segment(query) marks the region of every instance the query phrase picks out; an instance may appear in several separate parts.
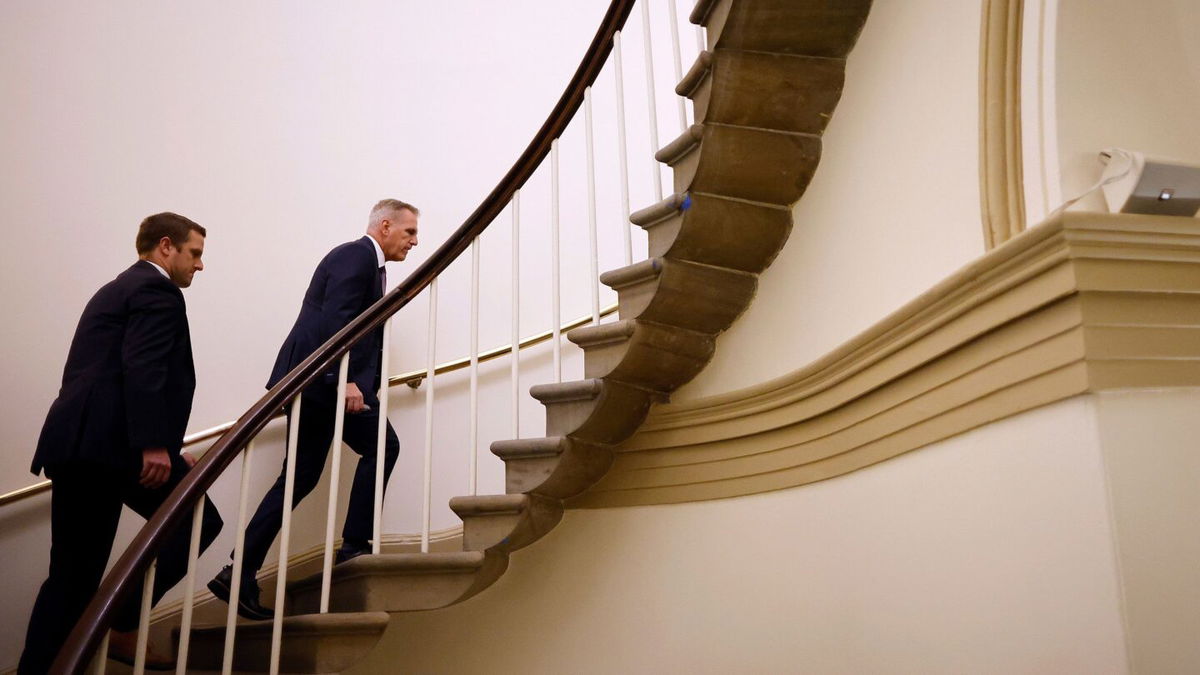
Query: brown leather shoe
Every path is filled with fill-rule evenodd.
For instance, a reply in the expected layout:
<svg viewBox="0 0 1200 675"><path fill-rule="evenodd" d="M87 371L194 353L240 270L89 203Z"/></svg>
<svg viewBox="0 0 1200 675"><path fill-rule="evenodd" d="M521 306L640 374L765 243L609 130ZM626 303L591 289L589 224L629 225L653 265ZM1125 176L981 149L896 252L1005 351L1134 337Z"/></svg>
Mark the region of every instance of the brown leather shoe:
<svg viewBox="0 0 1200 675"><path fill-rule="evenodd" d="M122 632L111 630L109 636L109 645L108 658L130 666L134 665L137 641L137 631ZM149 670L166 671L175 669L176 663L174 659L156 652L148 646L145 662L145 668Z"/></svg>

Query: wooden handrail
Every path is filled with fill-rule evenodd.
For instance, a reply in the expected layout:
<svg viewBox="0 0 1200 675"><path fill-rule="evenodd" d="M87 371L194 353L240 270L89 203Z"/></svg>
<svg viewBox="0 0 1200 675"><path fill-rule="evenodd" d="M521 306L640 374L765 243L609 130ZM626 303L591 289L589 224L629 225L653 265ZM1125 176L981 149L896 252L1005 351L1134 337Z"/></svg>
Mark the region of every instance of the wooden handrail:
<svg viewBox="0 0 1200 675"><path fill-rule="evenodd" d="M0 495L0 507L49 491L53 483L47 480ZM217 437L233 428L236 423L231 421L187 435L183 440L183 447L203 442ZM407 384L415 389L428 376L427 370L423 369L403 373L389 377L387 386L392 387ZM433 375L439 375L459 370L470 365L471 359L468 355L436 366ZM512 345L508 344L477 354L478 363L485 363L512 352ZM520 341L518 348L523 349L550 340L554 332L549 330L528 337ZM590 314L563 324L558 330L562 333L585 325L593 321ZM617 305L613 304L602 309L600 313L601 318L607 317L617 311ZM275 417L282 417L281 413Z"/></svg>
<svg viewBox="0 0 1200 675"><path fill-rule="evenodd" d="M594 82L611 52L614 34L622 28L633 5L633 0L612 0L586 53L555 107L525 150L488 196L451 236L403 282L342 329L282 379L242 415L231 429L224 433L177 486L131 542L102 583L62 647L52 667L52 673L82 673L117 608L126 599L170 533L190 516L196 503L232 461L279 411L356 343L410 302L460 255L508 204L514 192L525 184L550 151L551 142L563 133L583 102L584 90Z"/></svg>

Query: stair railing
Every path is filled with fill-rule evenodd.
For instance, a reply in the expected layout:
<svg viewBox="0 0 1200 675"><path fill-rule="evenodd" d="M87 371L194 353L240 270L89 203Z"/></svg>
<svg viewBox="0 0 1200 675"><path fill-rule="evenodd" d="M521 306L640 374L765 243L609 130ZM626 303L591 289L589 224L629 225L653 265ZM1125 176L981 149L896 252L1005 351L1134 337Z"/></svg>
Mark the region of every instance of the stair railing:
<svg viewBox="0 0 1200 675"><path fill-rule="evenodd" d="M597 257L595 170L590 89L612 53L614 58L622 213L626 220L624 243L626 264L633 261L628 225L629 205L623 77L621 65L621 32L636 0L612 0L580 65L542 127L501 181L456 231L403 282L342 329L267 392L236 421L190 437L194 443L222 434L125 549L62 647L52 670L57 673L82 673L91 654L104 645L111 616L137 585L139 575L146 575L135 673L143 669L155 556L169 535L191 514L193 529L180 640L179 673L186 669L196 561L199 551L199 521L204 494L239 454L243 453L233 578L225 644L224 672L231 671L235 616L253 442L258 433L288 405L293 406L287 444L285 504L291 504L294 479L293 457L301 409L300 392L337 361L339 365L339 399L345 395L349 348L377 329L384 332L382 373L388 372L388 319L428 288L431 297L429 323L430 336L427 369L390 377L380 393L379 449L383 448L389 386L405 383L426 387L425 509L423 515L422 551L428 551L434 382L436 374L466 367L471 369L471 446L474 454L477 438L477 380L479 363L511 352L511 374L516 401L520 349L548 339L552 341L555 377L561 382L561 332L577 325L596 321L616 308L600 308ZM582 106L585 112L588 182L589 242L592 270L592 314L566 326L559 326L558 140ZM549 155L551 159L552 205L552 284L554 320L548 332L522 340L518 332L516 270L520 224L520 190ZM512 212L514 272L512 344L480 355L478 345L479 236L509 205ZM465 359L435 366L437 276L470 247L472 251L472 319L471 354ZM285 508L280 536L281 547L270 672L278 672L291 509ZM327 612L340 452L334 453L324 556L321 612ZM642 11L651 153L658 150L648 0L643 0ZM379 553L382 500L383 461L377 461L374 552ZM669 0L676 79L680 76L679 38L673 0ZM660 166L655 162L652 174L655 199L662 199ZM334 446L340 446L343 409L339 406L335 423ZM680 98L679 119L681 130L687 126L686 110ZM473 495L476 488L475 463L472 455L470 484ZM696 28L699 48L704 46L703 28ZM517 430L518 412L514 402L512 429ZM99 672L103 671L104 658L99 658Z"/></svg>

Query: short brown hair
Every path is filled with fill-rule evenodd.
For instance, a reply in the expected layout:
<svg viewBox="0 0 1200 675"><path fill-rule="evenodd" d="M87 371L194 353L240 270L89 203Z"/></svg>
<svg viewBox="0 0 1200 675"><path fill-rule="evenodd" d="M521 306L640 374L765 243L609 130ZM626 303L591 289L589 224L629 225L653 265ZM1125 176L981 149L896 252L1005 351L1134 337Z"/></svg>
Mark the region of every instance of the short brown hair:
<svg viewBox="0 0 1200 675"><path fill-rule="evenodd" d="M163 237L167 237L176 248L180 248L187 242L190 231L197 231L202 237L207 235L205 228L185 217L171 212L164 212L149 216L142 221L139 228L135 243L138 254L144 254L150 252Z"/></svg>

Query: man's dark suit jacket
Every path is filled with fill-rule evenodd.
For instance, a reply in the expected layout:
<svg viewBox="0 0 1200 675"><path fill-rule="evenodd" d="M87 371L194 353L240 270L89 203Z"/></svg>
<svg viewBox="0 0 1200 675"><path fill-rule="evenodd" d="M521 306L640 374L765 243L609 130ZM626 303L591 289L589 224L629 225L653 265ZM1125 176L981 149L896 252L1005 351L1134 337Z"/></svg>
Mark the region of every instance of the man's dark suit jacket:
<svg viewBox="0 0 1200 675"><path fill-rule="evenodd" d="M379 299L382 295L382 283L375 247L368 235L357 240L337 246L325 256L317 266L303 300L302 307L293 327L282 345L267 385L269 389L326 341ZM382 328L373 332L351 348L347 381L355 383L363 394L364 403L375 408L378 404L376 393L380 385L380 354L382 346ZM335 365L317 380L317 391L336 385L337 369Z"/></svg>
<svg viewBox="0 0 1200 675"><path fill-rule="evenodd" d="M103 287L88 302L78 324L65 365L60 393L48 412L31 467L35 474L44 469L51 478L60 466L109 466L141 472L143 449L161 447L174 454L180 450L191 409L195 377L185 303L180 289L149 262L138 261Z"/></svg>

